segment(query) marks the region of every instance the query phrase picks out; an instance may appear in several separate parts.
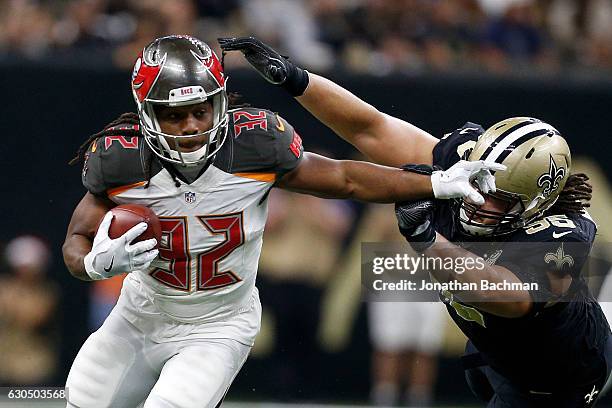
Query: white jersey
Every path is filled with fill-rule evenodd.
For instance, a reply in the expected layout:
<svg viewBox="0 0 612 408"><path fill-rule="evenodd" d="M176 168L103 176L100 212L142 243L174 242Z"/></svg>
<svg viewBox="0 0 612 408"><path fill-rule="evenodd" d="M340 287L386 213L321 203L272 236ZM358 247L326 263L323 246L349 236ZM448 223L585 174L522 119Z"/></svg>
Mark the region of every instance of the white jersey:
<svg viewBox="0 0 612 408"><path fill-rule="evenodd" d="M162 236L159 256L148 270L136 271L128 275L124 288L137 314L160 314L174 321L186 323L210 323L223 321L253 307L256 273L267 215L267 196L276 179L296 167L302 156L301 140L289 124L269 111L250 108L231 112L227 140L209 167L190 184L180 180L180 174L154 157L141 138L124 138L120 136L106 136L95 141L88 154L83 172L83 182L90 192L97 195L105 195L117 204L133 203L149 207L159 216L162 226Z"/></svg>
<svg viewBox="0 0 612 408"><path fill-rule="evenodd" d="M132 203L148 206L160 217L163 232L160 247L160 256L147 271L136 271L134 278L140 281L155 305L163 312L179 321L195 321L224 319L248 307L254 285L267 215L267 201L263 199L273 183L228 174L211 165L203 175L190 185L184 184L177 188L170 174L165 169L153 177L148 188L139 187L128 190L111 198L119 204Z"/></svg>

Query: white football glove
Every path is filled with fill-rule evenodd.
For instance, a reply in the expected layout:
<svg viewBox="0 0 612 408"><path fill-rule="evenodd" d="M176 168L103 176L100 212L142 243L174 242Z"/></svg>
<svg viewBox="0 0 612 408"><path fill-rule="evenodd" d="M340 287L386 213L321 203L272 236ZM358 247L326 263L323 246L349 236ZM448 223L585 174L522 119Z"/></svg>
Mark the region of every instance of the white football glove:
<svg viewBox="0 0 612 408"><path fill-rule="evenodd" d="M115 239L111 239L108 234L111 222L114 215L110 210L104 217L99 227L93 242L92 250L84 257L85 270L92 280L106 279L119 274L147 268L158 254L158 250L153 248L158 244L154 238L132 244L131 242L143 233L147 228L147 224L143 222L136 225L119 237Z"/></svg>
<svg viewBox="0 0 612 408"><path fill-rule="evenodd" d="M480 205L484 204L484 198L477 190L472 187L471 182L475 181L481 191L485 194L496 191L495 179L489 170L498 171L506 170L506 166L495 162L475 161L469 161L461 160L445 171L434 171L431 176L432 189L435 197L441 199L457 198L466 197L475 204Z"/></svg>

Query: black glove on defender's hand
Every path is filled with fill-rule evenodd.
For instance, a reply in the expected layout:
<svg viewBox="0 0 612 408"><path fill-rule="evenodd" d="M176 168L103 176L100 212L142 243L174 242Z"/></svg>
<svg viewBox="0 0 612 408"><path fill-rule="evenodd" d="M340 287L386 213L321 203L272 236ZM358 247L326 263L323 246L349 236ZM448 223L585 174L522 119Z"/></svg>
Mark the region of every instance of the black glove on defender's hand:
<svg viewBox="0 0 612 408"><path fill-rule="evenodd" d="M423 252L435 242L436 234L433 224L433 218L434 204L433 200L418 200L418 201L395 203L395 210L400 232L406 239L413 249L418 252ZM425 165L417 165L410 164L402 166L403 170L425 175L431 175L434 170L433 166Z"/></svg>
<svg viewBox="0 0 612 408"><path fill-rule="evenodd" d="M396 203L395 208L395 212L400 232L406 239L412 248L417 252L423 252L431 246L436 241L436 233L433 223L433 216L434 204L432 200L423 200L419 201Z"/></svg>
<svg viewBox="0 0 612 408"><path fill-rule="evenodd" d="M242 52L247 60L268 82L282 87L290 93L293 97L302 95L308 86L309 80L307 71L297 66L272 48L254 37L233 37L231 38L218 38L218 41L223 51L231 51L238 50Z"/></svg>

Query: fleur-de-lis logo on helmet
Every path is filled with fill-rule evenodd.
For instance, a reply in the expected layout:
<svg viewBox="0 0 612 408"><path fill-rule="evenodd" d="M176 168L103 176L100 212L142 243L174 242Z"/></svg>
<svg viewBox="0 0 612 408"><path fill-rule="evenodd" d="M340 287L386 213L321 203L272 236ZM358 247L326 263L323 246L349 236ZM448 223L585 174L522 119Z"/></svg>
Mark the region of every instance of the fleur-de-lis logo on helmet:
<svg viewBox="0 0 612 408"><path fill-rule="evenodd" d="M559 188L559 181L565 177L565 171L566 171L564 167L557 167L557 166L551 154L550 158L549 171L543 174L538 178L537 183L538 187L543 187L542 194L546 197L550 196L551 193Z"/></svg>

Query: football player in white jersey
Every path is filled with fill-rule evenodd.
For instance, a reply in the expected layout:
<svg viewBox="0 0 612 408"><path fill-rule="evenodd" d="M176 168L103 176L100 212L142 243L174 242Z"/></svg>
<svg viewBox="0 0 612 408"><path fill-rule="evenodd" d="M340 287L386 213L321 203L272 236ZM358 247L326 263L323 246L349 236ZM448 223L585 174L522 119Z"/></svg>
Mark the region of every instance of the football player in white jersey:
<svg viewBox="0 0 612 408"><path fill-rule="evenodd" d="M363 162L337 161L303 151L301 139L289 123L269 110L254 108L229 109L225 75L221 63L207 44L189 36L168 36L149 43L137 59L132 76L132 89L139 115L125 114L86 141L76 157L85 159L82 176L87 192L73 213L63 250L68 271L81 280L97 280L128 272L118 303L102 327L88 338L76 358L67 380L69 407L89 408L160 407L217 407L246 358L259 329L261 309L255 279L267 212L267 196L272 186L323 197L348 198L376 202L394 202L428 197L447 198L468 196L477 203L484 200L469 183L476 182L485 192L494 187L489 169L498 169L502 166L462 162L446 171L428 176ZM160 217L163 233L157 250L155 239L132 243L147 227L143 222L114 240L107 235L113 214L108 209L127 202L148 206ZM289 86L303 86L299 81Z"/></svg>

